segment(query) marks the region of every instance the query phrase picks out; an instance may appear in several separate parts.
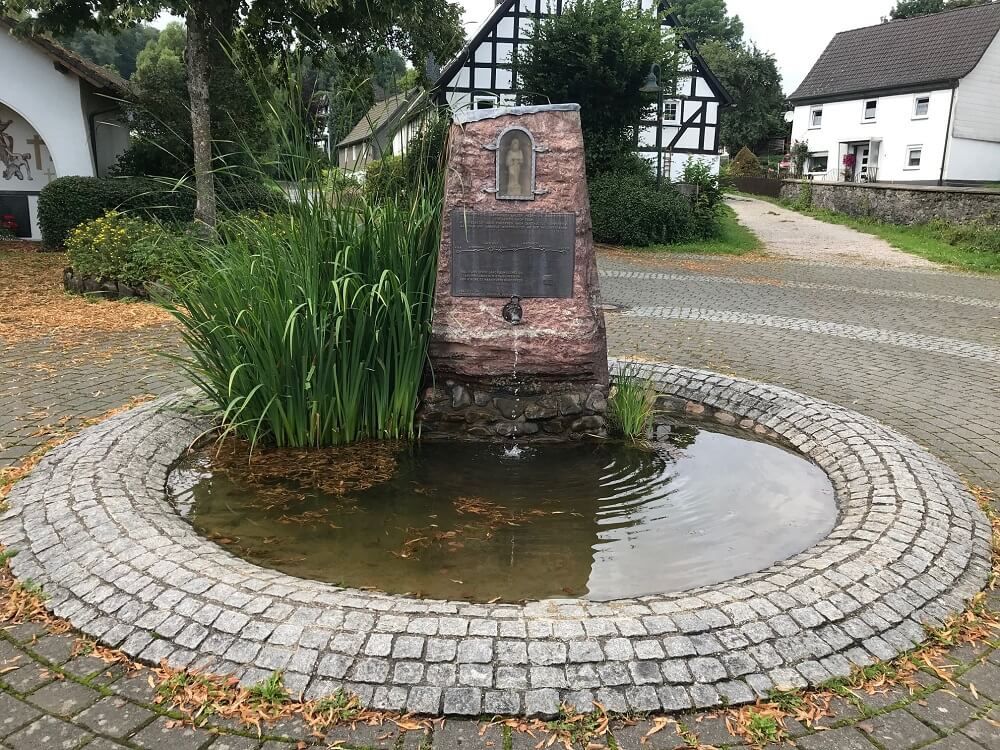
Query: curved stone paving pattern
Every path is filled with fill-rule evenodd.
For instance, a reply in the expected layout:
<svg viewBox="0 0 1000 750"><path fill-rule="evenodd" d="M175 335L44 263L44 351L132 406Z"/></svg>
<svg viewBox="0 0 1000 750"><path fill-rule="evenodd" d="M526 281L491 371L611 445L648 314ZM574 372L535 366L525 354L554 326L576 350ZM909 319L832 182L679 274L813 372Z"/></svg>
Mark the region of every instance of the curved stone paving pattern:
<svg viewBox="0 0 1000 750"><path fill-rule="evenodd" d="M826 321L733 311L677 307L637 306L623 310L620 314L627 317L659 318L677 320L693 320L769 327L888 344L966 359L972 359L994 364L1000 364L1000 349L964 340L836 323Z"/></svg>
<svg viewBox="0 0 1000 750"><path fill-rule="evenodd" d="M671 710L748 701L774 687L813 684L850 673L851 666L891 657L923 640L925 624L938 624L981 588L988 574L989 533L985 518L954 473L912 442L869 418L783 389L683 368L650 366L662 392L749 429L775 432L826 469L836 488L841 517L830 536L807 551L757 574L678 594L608 602L549 600L520 606L428 601L340 588L257 568L198 536L163 500L168 469L189 443L212 425L183 396L157 401L89 429L51 454L11 493L11 509L0 522L0 541L19 552L12 562L16 576L44 584L52 610L85 632L144 660L235 674L248 684L284 669L286 685L313 698L344 687L373 707L432 713L554 713L562 700L586 708L595 697L613 711Z"/></svg>

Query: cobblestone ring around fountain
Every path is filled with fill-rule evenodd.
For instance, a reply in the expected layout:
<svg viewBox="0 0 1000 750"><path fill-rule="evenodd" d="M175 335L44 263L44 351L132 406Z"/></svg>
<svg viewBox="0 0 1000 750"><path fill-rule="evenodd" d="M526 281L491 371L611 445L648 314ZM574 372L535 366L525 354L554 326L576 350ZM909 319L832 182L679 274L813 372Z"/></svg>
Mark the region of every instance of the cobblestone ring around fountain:
<svg viewBox="0 0 1000 750"><path fill-rule="evenodd" d="M830 535L806 551L757 573L682 593L603 602L566 599L496 605L414 599L303 580L251 565L199 536L165 502L163 481L180 453L213 422L190 394L155 401L90 428L52 452L13 491L0 525L0 542L19 553L11 561L16 577L43 585L51 610L87 634L147 662L233 674L252 684L280 669L289 688L312 698L344 688L372 707L436 714L554 714L562 701L585 709L596 698L613 711L658 711L747 702L777 686L815 685L850 672L851 666L894 657L925 638L925 625L939 625L982 587L989 573L989 525L956 474L907 438L866 416L780 388L683 367L647 366L668 406L706 414L721 423L778 437L812 459L828 473L837 493L840 517Z"/></svg>

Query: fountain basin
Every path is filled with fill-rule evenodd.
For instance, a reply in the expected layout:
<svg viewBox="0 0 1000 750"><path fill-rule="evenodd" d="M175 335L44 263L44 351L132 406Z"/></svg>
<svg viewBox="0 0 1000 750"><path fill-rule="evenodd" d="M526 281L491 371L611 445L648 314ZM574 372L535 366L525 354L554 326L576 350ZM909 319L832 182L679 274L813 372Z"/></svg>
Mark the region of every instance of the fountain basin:
<svg viewBox="0 0 1000 750"><path fill-rule="evenodd" d="M192 441L213 425L212 417L189 395L160 399L87 429L49 454L12 492L0 525L0 542L19 553L11 560L14 575L43 585L51 610L85 632L142 660L236 675L245 683L254 683L281 669L289 688L313 698L344 688L372 707L454 715L554 713L562 701L585 709L596 698L613 711L664 711L750 701L775 686L816 685L860 665L899 654L924 639L924 625L939 625L983 586L989 574L990 528L984 515L955 473L903 435L855 412L780 388L691 369L652 365L648 369L671 409L786 441L824 470L835 490L840 514L830 533L807 549L758 572L681 592L602 601L562 598L515 604L420 599L306 580L251 564L202 537L168 504L165 485L170 470Z"/></svg>
<svg viewBox="0 0 1000 750"><path fill-rule="evenodd" d="M489 602L574 597L600 601L674 592L720 582L765 568L811 546L828 534L837 518L833 487L823 471L800 455L746 433L711 423L673 420L656 425L651 443L595 442L553 445L504 446L479 442L425 441L416 445L350 447L307 457L296 451L256 452L250 473L248 446L230 441L220 449L213 441L176 466L168 482L172 502L199 532L250 562L299 577L423 598ZM337 479L337 468L360 467L354 486ZM318 460L320 466L302 471L306 460Z"/></svg>

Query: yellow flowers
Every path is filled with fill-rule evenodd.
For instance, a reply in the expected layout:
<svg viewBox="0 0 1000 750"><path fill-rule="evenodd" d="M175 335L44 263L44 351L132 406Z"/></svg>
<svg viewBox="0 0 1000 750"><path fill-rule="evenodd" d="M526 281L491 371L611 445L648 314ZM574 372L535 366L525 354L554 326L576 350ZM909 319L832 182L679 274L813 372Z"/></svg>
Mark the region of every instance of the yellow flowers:
<svg viewBox="0 0 1000 750"><path fill-rule="evenodd" d="M158 225L115 211L108 211L103 216L80 224L69 233L66 246L71 266L78 275L96 279L130 280L145 275L145 269L137 265L137 259L133 257L136 246L159 230Z"/></svg>

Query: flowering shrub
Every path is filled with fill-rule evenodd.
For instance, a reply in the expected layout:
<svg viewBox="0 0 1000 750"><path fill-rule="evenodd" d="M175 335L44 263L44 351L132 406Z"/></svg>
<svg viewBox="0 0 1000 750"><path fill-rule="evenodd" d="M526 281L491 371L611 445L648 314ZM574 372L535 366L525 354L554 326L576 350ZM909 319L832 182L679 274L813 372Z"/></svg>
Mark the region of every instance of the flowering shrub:
<svg viewBox="0 0 1000 750"><path fill-rule="evenodd" d="M7 240L16 239L19 226L15 217L11 214L5 214L0 217L0 240Z"/></svg>
<svg viewBox="0 0 1000 750"><path fill-rule="evenodd" d="M70 232L66 244L69 261L76 275L95 279L112 280L135 286L141 286L153 282L171 280L182 272L179 245L188 241L186 235L167 232L161 225L125 215L115 211L109 211L99 218L81 224Z"/></svg>

